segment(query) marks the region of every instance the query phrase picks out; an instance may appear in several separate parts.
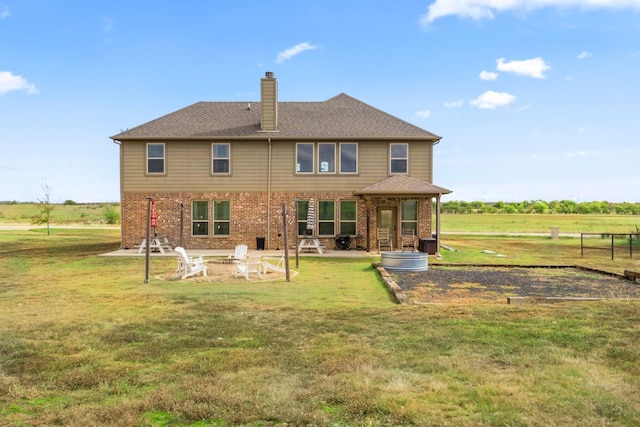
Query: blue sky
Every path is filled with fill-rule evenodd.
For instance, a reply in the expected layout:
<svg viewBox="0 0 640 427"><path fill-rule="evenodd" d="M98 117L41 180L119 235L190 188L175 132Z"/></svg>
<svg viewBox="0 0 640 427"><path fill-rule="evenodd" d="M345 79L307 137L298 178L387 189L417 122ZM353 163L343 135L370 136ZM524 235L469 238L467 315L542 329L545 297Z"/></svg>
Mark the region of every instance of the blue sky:
<svg viewBox="0 0 640 427"><path fill-rule="evenodd" d="M43 197L42 185L50 186L52 201L102 202L119 200L118 147L108 137L198 101L259 101L259 80L267 70L276 73L281 101L322 101L343 92L443 137L435 149L434 183L454 190L445 200L515 201L541 199L640 201L640 0L356 0L352 1L226 0L208 1L0 0L0 200L34 201Z"/></svg>

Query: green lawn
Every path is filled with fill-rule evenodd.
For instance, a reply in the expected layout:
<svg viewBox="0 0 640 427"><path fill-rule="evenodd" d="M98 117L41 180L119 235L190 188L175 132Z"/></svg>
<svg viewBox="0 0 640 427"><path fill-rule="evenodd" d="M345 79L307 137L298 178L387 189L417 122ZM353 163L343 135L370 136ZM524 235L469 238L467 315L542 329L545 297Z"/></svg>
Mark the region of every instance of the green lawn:
<svg viewBox="0 0 640 427"><path fill-rule="evenodd" d="M96 255L118 248L119 232L108 230L53 230L51 237L40 231L0 231L0 376L0 425L284 425L521 425L525 426L576 425L640 425L640 302L632 301L515 306L499 303L395 305L371 266L372 259L303 258L292 282L214 283L158 279L175 268L175 259L151 259L151 283L144 284L144 258L109 258ZM503 262L539 262L544 250L573 263L580 261L607 267L605 256L576 257L574 239L457 238L449 243L459 251L445 253L443 262L471 261L486 246L508 253Z"/></svg>

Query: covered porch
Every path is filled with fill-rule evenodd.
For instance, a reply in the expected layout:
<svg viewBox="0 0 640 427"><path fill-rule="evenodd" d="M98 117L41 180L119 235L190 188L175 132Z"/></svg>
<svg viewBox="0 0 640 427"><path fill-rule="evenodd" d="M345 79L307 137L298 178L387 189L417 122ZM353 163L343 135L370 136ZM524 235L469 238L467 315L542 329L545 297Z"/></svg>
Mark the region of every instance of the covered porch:
<svg viewBox="0 0 640 427"><path fill-rule="evenodd" d="M413 229L417 238L432 238L435 234L436 244L436 252L439 253L441 233L440 226L440 208L441 196L453 192L449 189L402 175L395 175L353 193L364 202L366 213L366 232L367 252L377 251L377 229L388 229L393 247L402 249L401 238L401 230L406 229ZM435 212L433 211L432 204L434 198L436 202ZM435 213L435 230L433 226L433 217Z"/></svg>

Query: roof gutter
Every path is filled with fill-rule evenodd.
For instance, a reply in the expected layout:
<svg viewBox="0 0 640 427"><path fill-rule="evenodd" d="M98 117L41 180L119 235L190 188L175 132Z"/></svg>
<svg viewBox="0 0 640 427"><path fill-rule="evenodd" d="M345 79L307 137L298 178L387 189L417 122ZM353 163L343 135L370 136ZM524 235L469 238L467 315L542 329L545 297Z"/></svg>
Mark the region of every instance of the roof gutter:
<svg viewBox="0 0 640 427"><path fill-rule="evenodd" d="M117 138L115 137L109 137L115 141L187 141L204 141L208 140L243 141L270 140L269 136L259 134L250 136L230 136L226 135L204 136L148 136L126 137ZM323 140L347 141L351 140L358 141L372 140L381 141L432 141L435 145L443 138L438 136L433 138L418 137L386 136L364 136L328 136L320 138ZM310 135L306 136L288 136L278 135L278 140L290 140L294 141L309 140L317 141L319 137Z"/></svg>

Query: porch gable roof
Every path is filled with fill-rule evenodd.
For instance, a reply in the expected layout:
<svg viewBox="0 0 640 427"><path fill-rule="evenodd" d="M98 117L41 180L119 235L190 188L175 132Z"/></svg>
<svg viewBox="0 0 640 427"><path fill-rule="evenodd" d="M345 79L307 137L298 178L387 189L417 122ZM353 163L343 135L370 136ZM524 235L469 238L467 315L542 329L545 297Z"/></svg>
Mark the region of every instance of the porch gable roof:
<svg viewBox="0 0 640 427"><path fill-rule="evenodd" d="M373 184L362 189L354 192L355 195L369 196L390 195L396 196L398 195L421 196L433 196L452 193L452 191L442 187L403 175L396 175Z"/></svg>

